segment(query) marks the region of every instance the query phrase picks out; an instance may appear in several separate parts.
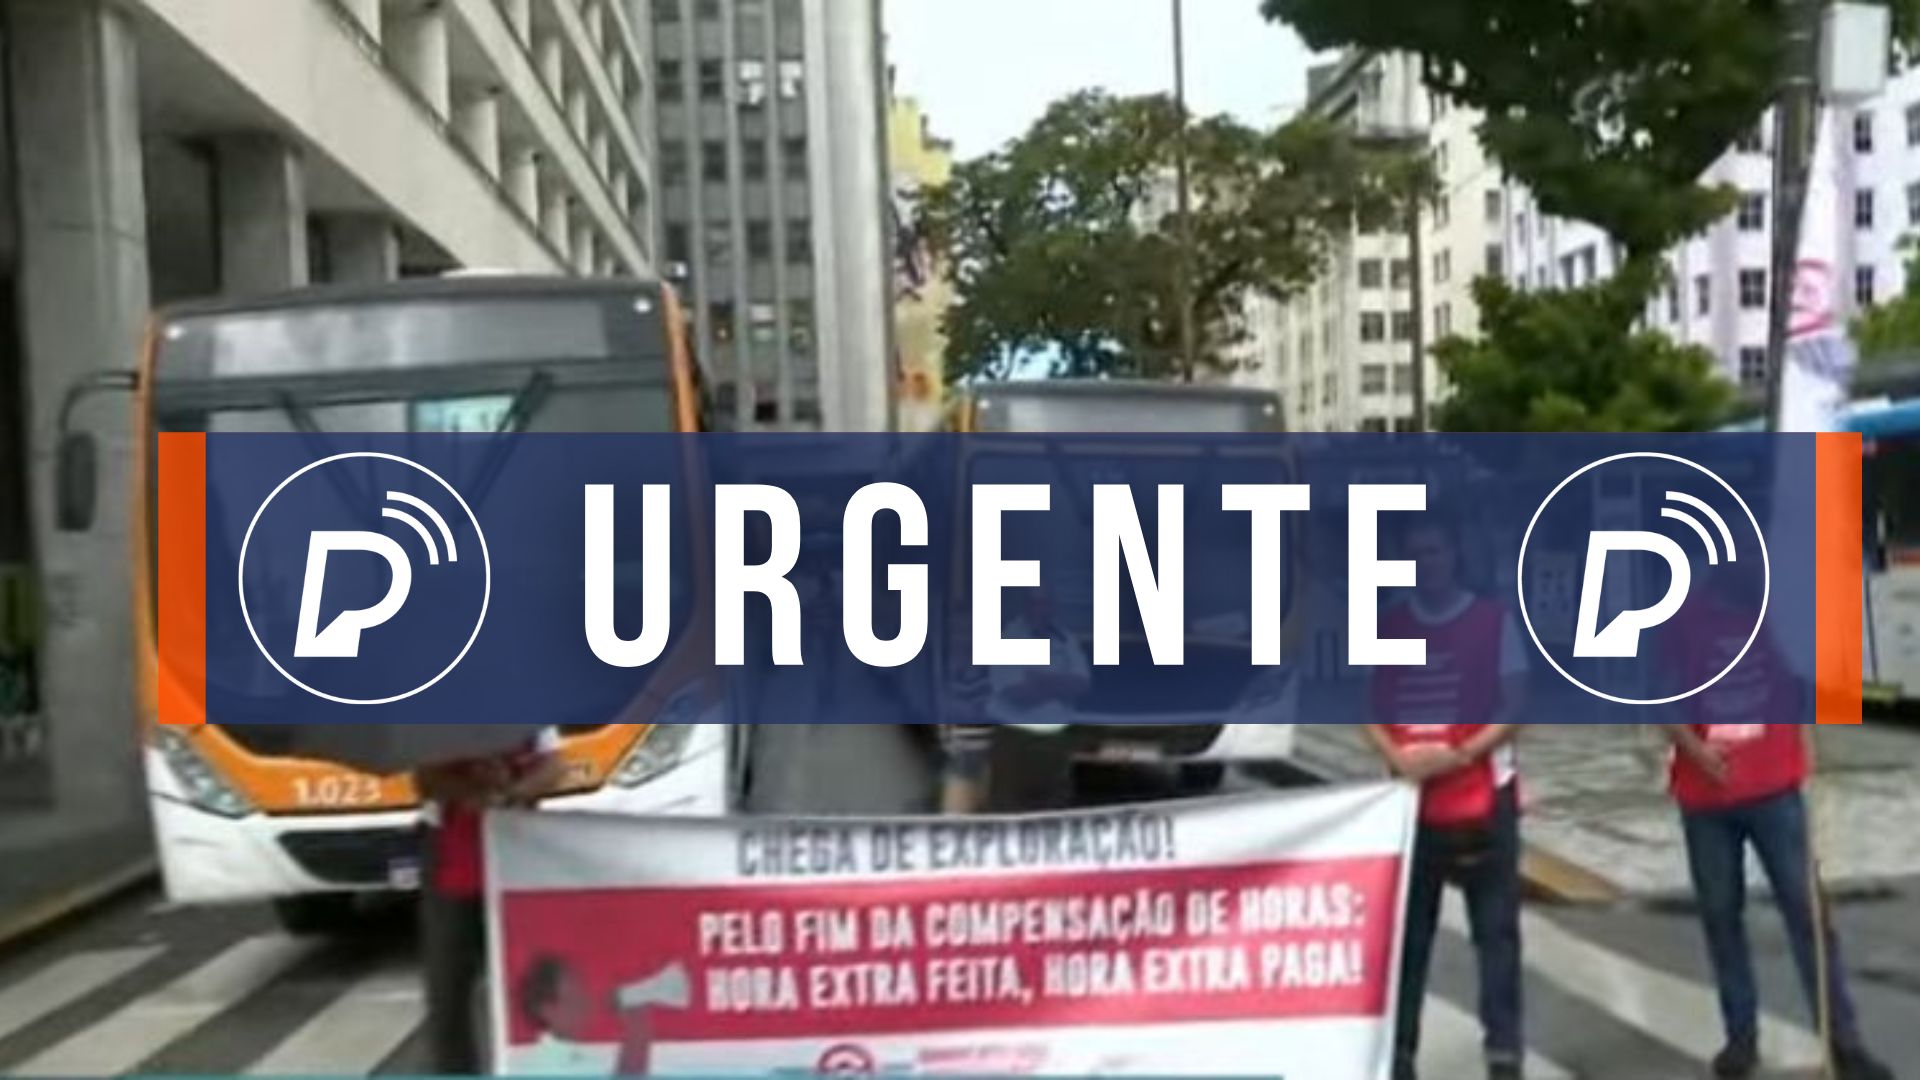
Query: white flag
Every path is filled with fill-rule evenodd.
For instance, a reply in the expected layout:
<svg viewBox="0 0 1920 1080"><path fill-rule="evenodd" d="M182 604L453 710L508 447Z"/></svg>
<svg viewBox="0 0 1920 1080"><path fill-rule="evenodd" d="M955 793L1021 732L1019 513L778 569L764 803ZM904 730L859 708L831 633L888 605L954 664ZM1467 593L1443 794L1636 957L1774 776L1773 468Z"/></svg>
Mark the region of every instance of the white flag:
<svg viewBox="0 0 1920 1080"><path fill-rule="evenodd" d="M1797 263L1791 294L1788 341L1780 392L1779 431L1816 432L1837 430L1847 403L1857 357L1844 317L1837 280L1844 263L1836 214L1841 204L1840 161L1834 116L1823 111L1804 205Z"/></svg>

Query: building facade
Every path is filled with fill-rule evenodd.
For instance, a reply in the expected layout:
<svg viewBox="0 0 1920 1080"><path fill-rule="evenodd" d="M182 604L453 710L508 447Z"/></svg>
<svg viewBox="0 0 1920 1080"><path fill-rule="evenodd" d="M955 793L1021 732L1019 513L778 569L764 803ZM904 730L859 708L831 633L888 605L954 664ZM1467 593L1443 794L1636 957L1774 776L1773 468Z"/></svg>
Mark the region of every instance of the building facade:
<svg viewBox="0 0 1920 1080"><path fill-rule="evenodd" d="M885 97L878 0L648 0L655 53L664 265L689 302L695 344L717 376L722 407L740 427L767 429L885 430L891 424L890 195L886 181Z"/></svg>
<svg viewBox="0 0 1920 1080"><path fill-rule="evenodd" d="M541 273L653 274L652 126L644 23L633 0L0 0L0 348L0 924L23 889L68 892L99 872L132 866L146 847L145 794L137 769L126 510L104 499L95 528L80 536L54 532L52 465L65 390L93 373L132 368L151 307L193 297L270 292L318 281L365 282L467 266ZM102 395L75 418L102 439L101 490L124 490L131 484L128 401Z"/></svg>
<svg viewBox="0 0 1920 1080"><path fill-rule="evenodd" d="M931 431L941 424L945 406L945 335L941 323L954 298L952 283L921 228L921 208L926 194L948 184L954 165L951 144L932 135L930 121L915 99L894 95L890 104L888 140L894 204L894 273L899 429L903 431Z"/></svg>

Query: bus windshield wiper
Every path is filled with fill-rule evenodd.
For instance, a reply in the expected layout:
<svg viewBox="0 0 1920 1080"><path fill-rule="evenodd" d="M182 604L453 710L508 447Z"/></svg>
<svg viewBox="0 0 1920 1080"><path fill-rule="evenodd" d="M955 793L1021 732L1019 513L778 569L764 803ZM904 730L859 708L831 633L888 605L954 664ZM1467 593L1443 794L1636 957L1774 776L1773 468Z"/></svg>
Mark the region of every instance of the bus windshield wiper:
<svg viewBox="0 0 1920 1080"><path fill-rule="evenodd" d="M524 432L534 416L551 395L554 380L546 371L534 371L516 394L495 430L494 435L516 435ZM473 493L476 502L483 502L505 465L510 445L510 440L496 439L490 448L476 479Z"/></svg>

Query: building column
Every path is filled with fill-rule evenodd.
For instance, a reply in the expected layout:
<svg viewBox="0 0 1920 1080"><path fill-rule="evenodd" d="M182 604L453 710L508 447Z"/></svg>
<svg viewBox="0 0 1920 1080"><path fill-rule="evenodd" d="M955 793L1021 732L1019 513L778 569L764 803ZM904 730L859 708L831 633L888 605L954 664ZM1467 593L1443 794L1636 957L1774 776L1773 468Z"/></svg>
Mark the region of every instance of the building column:
<svg viewBox="0 0 1920 1080"><path fill-rule="evenodd" d="M602 6L589 0L580 7L588 38L596 51L604 50L607 31L606 12Z"/></svg>
<svg viewBox="0 0 1920 1080"><path fill-rule="evenodd" d="M399 276L400 253L398 235L391 221L379 215L342 214L326 217L323 226L332 282L348 284L377 284L394 280Z"/></svg>
<svg viewBox="0 0 1920 1080"><path fill-rule="evenodd" d="M612 179L613 196L616 208L623 213L630 213L632 204L631 195L631 184L628 173L623 169L616 173ZM645 223L635 222L635 228L639 228Z"/></svg>
<svg viewBox="0 0 1920 1080"><path fill-rule="evenodd" d="M565 102L565 66L563 44L557 34L547 34L537 41L534 49L536 68L543 82L558 101Z"/></svg>
<svg viewBox="0 0 1920 1080"><path fill-rule="evenodd" d="M270 293L304 286L309 279L307 205L304 167L296 148L276 135L235 135L220 139L216 149L219 201L219 231L222 292L231 295Z"/></svg>
<svg viewBox="0 0 1920 1080"><path fill-rule="evenodd" d="M500 175L499 99L497 90L490 89L462 101L454 107L452 124L459 140L480 163L488 175L498 179Z"/></svg>
<svg viewBox="0 0 1920 1080"><path fill-rule="evenodd" d="M576 87L571 89L564 98L567 116L570 126L580 140L585 141L588 137L590 113L588 96L585 87Z"/></svg>
<svg viewBox="0 0 1920 1080"><path fill-rule="evenodd" d="M549 241L559 252L564 260L571 251L572 233L570 223L569 200L562 184L555 183L545 195L545 204L542 216L542 229Z"/></svg>
<svg viewBox="0 0 1920 1080"><path fill-rule="evenodd" d="M88 835L94 828L142 827L144 808L131 721L137 713L127 507L117 495L131 489L131 397L109 393L94 397L75 412L75 424L99 440L96 514L92 529L73 534L56 531L54 466L62 401L67 389L90 374L135 367L150 299L136 32L123 7L103 0L19 0L9 5L10 88L20 248L18 313L26 391L25 424L33 533L45 613L42 659L43 714L57 719L48 728L54 804L74 829L76 844L107 839Z"/></svg>
<svg viewBox="0 0 1920 1080"><path fill-rule="evenodd" d="M537 221L541 212L539 170L539 153L530 146L518 145L510 149L505 155L503 174L503 184L514 204L530 219Z"/></svg>
<svg viewBox="0 0 1920 1080"><path fill-rule="evenodd" d="M611 162L609 138L606 129L599 129L594 131L590 139L590 154L598 174L603 177L609 176Z"/></svg>
<svg viewBox="0 0 1920 1080"><path fill-rule="evenodd" d="M383 33L382 0L343 0L344 5L359 24L376 43L381 41Z"/></svg>
<svg viewBox="0 0 1920 1080"><path fill-rule="evenodd" d="M450 106L450 79L447 13L438 3L395 20L386 29L386 54L403 78L419 92L438 116L448 118Z"/></svg>
<svg viewBox="0 0 1920 1080"><path fill-rule="evenodd" d="M530 43L532 20L532 0L501 0L506 19L519 40L524 43Z"/></svg>
<svg viewBox="0 0 1920 1080"><path fill-rule="evenodd" d="M592 275L595 267L597 237L591 224L584 220L573 222L570 248L572 253L574 269L581 275Z"/></svg>

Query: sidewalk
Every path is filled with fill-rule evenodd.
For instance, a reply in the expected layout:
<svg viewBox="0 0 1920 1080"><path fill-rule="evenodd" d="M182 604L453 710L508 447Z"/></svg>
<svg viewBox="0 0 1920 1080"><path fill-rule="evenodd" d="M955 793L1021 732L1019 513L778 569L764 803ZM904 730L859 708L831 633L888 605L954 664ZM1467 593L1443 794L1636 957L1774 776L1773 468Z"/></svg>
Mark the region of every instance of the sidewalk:
<svg viewBox="0 0 1920 1080"><path fill-rule="evenodd" d="M1524 732L1519 750L1527 815L1526 835L1530 845L1606 879L1628 897L1657 900L1691 895L1677 816L1665 791L1663 737L1640 725L1539 725ZM1920 733L1905 729L1867 726L1818 731L1819 770L1813 806L1828 884L1844 892L1870 892L1891 881L1920 874L1920 776ZM1357 726L1315 725L1299 729L1299 754L1306 765L1342 778L1380 775L1378 765ZM1763 885L1756 865L1752 867L1754 885Z"/></svg>

